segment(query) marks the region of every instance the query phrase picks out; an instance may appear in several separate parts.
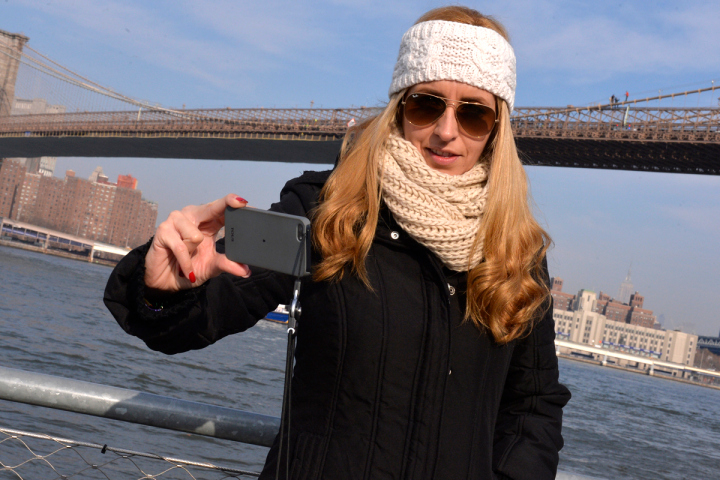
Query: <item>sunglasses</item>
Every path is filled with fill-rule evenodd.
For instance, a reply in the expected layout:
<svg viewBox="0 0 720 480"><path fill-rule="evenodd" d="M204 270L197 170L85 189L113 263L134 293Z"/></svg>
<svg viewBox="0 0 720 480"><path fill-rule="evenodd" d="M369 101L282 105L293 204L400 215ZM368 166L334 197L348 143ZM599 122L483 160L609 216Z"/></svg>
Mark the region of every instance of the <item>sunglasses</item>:
<svg viewBox="0 0 720 480"><path fill-rule="evenodd" d="M456 101L426 93L412 93L402 101L404 116L409 123L418 127L422 127L432 124L442 117L449 105L454 106L456 119L463 132L472 137L481 138L491 132L498 121L495 111L490 107L478 103L462 101Z"/></svg>

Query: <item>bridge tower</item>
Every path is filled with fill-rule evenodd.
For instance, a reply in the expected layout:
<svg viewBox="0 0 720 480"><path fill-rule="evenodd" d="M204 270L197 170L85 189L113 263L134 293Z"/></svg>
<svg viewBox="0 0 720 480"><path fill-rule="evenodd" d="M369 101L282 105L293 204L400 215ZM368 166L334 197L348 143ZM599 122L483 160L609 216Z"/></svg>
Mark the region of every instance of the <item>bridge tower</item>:
<svg viewBox="0 0 720 480"><path fill-rule="evenodd" d="M21 34L15 34L0 30L0 116L9 115L13 106L15 86L19 65L19 61L22 50L29 38Z"/></svg>

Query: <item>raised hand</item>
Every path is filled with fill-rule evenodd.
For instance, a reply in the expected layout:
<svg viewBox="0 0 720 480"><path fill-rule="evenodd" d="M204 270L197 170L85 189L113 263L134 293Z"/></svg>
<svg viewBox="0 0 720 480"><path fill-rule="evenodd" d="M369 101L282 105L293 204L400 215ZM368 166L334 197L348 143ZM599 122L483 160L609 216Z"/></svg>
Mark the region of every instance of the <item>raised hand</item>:
<svg viewBox="0 0 720 480"><path fill-rule="evenodd" d="M158 228L145 260L145 284L150 290L170 292L193 287L199 285L223 272L227 272L238 276L246 277L250 275L248 266L229 261L224 254L217 253L215 249L215 236L224 224L224 214L226 206L235 208L246 207L247 201L236 195L231 194L212 202L199 206L187 206L179 211L173 211L169 216Z"/></svg>

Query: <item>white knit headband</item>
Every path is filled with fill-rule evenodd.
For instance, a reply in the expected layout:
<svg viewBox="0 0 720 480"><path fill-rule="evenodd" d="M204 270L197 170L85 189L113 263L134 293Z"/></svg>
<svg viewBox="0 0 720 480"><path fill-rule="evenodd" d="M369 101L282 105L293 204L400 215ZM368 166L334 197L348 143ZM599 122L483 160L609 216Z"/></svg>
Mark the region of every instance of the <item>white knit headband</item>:
<svg viewBox="0 0 720 480"><path fill-rule="evenodd" d="M434 20L420 23L413 26L403 36L389 91L390 96L405 88L424 82L443 80L454 80L486 90L507 102L509 109L513 111L516 82L516 64L514 52L510 45L500 34L488 28L454 22Z"/></svg>

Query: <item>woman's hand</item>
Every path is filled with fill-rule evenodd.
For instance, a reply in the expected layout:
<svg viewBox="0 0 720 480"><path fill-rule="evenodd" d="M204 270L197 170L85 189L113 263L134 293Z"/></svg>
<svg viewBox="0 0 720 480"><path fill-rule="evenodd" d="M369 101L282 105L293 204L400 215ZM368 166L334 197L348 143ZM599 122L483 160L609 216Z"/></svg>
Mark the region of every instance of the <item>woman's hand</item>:
<svg viewBox="0 0 720 480"><path fill-rule="evenodd" d="M210 203L199 206L187 206L180 211L174 211L158 228L145 260L145 285L151 290L171 292L199 285L223 272L227 272L237 276L247 277L251 274L248 266L229 261L224 254L217 253L215 249L215 236L224 225L224 216L226 205L235 208L245 207L248 202L236 195L231 194Z"/></svg>

